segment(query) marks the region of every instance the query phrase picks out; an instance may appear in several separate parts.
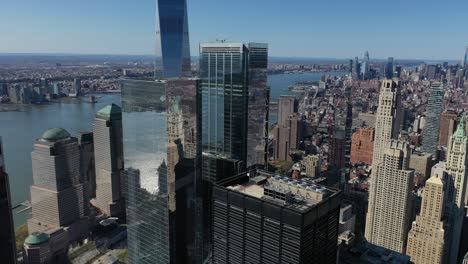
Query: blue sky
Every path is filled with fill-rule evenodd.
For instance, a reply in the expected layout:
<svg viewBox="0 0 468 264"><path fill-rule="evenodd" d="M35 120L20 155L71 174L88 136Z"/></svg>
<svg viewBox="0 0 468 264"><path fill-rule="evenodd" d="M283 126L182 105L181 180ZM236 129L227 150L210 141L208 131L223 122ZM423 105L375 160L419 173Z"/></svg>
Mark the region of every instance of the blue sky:
<svg viewBox="0 0 468 264"><path fill-rule="evenodd" d="M468 45L468 0L462 0L303 0L188 0L190 36L192 55L198 55L198 43L220 38L235 42L266 42L270 44L270 55L286 57L307 57L348 58L356 56L362 57L365 50L369 50L371 58L384 58L390 56L402 59L461 59L464 51L464 46ZM65 53L106 54L152 54L154 49L154 12L155 0L0 0L0 53Z"/></svg>

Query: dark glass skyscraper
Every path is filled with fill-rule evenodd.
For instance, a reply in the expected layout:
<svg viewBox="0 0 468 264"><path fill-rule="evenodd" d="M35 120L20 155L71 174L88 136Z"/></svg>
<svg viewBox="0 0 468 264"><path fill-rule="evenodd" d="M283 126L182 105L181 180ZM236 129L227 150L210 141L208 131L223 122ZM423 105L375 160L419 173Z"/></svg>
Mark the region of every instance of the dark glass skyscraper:
<svg viewBox="0 0 468 264"><path fill-rule="evenodd" d="M5 171L1 138L0 139L0 224L0 254L1 262L7 264L12 264L16 263L15 236L13 230L14 226L12 214L11 198L9 184L8 175Z"/></svg>
<svg viewBox="0 0 468 264"><path fill-rule="evenodd" d="M393 57L389 57L387 60L387 62L385 68L385 76L388 80L389 79L393 78L393 73L394 73L393 69L394 63L394 59Z"/></svg>
<svg viewBox="0 0 468 264"><path fill-rule="evenodd" d="M266 85L267 51L267 44L251 43L251 44L217 42L200 44L200 85L199 92L201 107L200 113L201 127L202 173L203 184L204 250L206 257L211 250L211 229L212 225L211 210L211 189L213 183L237 174L242 171L248 166L265 163L266 143L266 136L269 92Z"/></svg>
<svg viewBox="0 0 468 264"><path fill-rule="evenodd" d="M339 215L341 198L340 191L302 181L280 176L261 170L254 170L216 183L213 189L213 263L331 263L336 263Z"/></svg>
<svg viewBox="0 0 468 264"><path fill-rule="evenodd" d="M196 199L196 182L198 158L197 97L197 89L198 81L194 79L171 79L159 81L124 80L122 84L122 115L125 168L128 188L127 197L128 246L130 263L194 263L200 254L196 244L195 221L196 210L199 206Z"/></svg>
<svg viewBox="0 0 468 264"><path fill-rule="evenodd" d="M156 55L161 56L162 62L162 77L166 78L175 77L189 77L191 74L191 65L189 41L189 35L187 9L186 0L158 0L156 8L157 19L156 32L157 39L156 42Z"/></svg>

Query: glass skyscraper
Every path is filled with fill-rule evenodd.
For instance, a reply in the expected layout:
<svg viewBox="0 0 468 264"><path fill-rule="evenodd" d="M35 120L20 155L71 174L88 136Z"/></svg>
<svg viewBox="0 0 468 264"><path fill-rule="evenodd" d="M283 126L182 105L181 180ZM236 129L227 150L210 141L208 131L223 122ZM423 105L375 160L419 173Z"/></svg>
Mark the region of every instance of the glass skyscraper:
<svg viewBox="0 0 468 264"><path fill-rule="evenodd" d="M440 120L440 116L443 110L443 102L444 92L442 84L437 82L433 82L431 86L431 90L428 102L426 113L427 118L426 120L422 145L422 150L425 152L436 155L437 150L439 130Z"/></svg>
<svg viewBox="0 0 468 264"><path fill-rule="evenodd" d="M198 80L193 79L170 79L161 81L127 80L122 81L122 115L125 170L127 181L127 211L129 263L195 263L201 247L196 245L196 210L199 206L196 197L196 182L198 158L197 95Z"/></svg>
<svg viewBox="0 0 468 264"><path fill-rule="evenodd" d="M211 203L212 183L236 175L247 167L257 164L265 165L266 137L269 91L266 85L267 51L267 44L253 43L247 45L240 43L215 42L200 44L200 82L199 93L201 108L200 112L203 192L203 211L204 249L205 257L208 257L211 250L211 228L212 224Z"/></svg>
<svg viewBox="0 0 468 264"><path fill-rule="evenodd" d="M162 64L162 76L158 77L170 78L171 77L191 77L191 65L189 41L188 21L186 0L158 0L156 6L156 13L157 17L156 22L156 55L161 56Z"/></svg>

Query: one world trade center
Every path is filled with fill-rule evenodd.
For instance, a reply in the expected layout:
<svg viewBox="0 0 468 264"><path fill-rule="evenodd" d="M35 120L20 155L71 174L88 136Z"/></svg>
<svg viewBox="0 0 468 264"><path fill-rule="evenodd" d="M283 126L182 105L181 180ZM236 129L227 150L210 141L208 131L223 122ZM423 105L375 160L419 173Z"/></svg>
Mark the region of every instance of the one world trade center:
<svg viewBox="0 0 468 264"><path fill-rule="evenodd" d="M160 56L162 62L161 65L161 74L157 74L157 77L169 78L176 77L191 77L191 65L189 39L187 8L186 0L157 0L156 7L156 56Z"/></svg>

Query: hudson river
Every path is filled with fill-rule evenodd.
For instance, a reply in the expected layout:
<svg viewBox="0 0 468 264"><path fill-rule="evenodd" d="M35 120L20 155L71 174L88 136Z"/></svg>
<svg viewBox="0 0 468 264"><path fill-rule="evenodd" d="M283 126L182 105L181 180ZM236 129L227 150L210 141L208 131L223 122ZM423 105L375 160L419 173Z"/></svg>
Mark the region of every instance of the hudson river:
<svg viewBox="0 0 468 264"><path fill-rule="evenodd" d="M106 105L112 103L120 104L120 94L106 94L104 95L98 95L98 102L94 104L89 103L85 100L65 103L53 103L46 105L32 105L20 106L20 111L10 112L0 112L0 137L2 137L6 167L7 172L9 175L13 207L24 201L29 199L30 193L29 188L32 183L31 158L31 153L35 139L39 138L46 129L56 127L60 127L64 128L73 135L83 131L91 131L94 118L96 112ZM299 81L315 81L320 79L321 73L305 73L303 74L286 74L270 75L268 78L268 83L271 88L271 99L277 99L280 95L293 94L287 87ZM16 225L24 224L31 211L19 214L15 214L15 221ZM343 73L335 73L335 75L339 75Z"/></svg>

